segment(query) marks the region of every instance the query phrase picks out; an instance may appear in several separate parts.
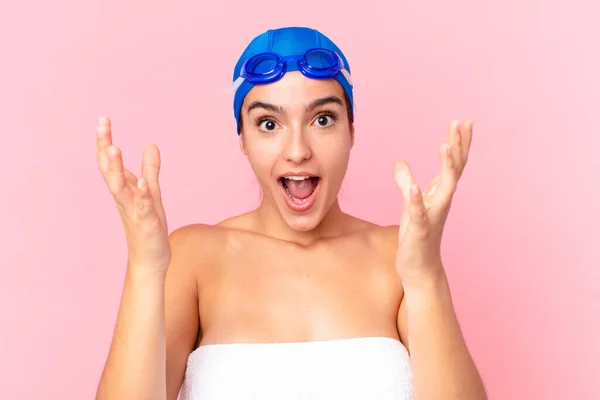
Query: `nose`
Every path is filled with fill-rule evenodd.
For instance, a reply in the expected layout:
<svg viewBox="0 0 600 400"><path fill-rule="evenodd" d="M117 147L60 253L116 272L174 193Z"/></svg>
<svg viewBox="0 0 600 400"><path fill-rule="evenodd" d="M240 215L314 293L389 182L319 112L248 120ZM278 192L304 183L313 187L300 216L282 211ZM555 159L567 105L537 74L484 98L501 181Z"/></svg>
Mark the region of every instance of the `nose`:
<svg viewBox="0 0 600 400"><path fill-rule="evenodd" d="M283 157L288 161L297 164L299 164L306 160L310 159L312 155L309 141L302 131L302 129L295 129L288 133L284 146Z"/></svg>

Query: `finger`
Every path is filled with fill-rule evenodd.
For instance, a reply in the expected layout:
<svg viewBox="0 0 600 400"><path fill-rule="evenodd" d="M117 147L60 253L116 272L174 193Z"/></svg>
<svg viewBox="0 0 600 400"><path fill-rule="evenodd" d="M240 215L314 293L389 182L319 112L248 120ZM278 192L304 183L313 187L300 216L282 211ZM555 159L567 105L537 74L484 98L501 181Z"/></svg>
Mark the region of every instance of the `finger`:
<svg viewBox="0 0 600 400"><path fill-rule="evenodd" d="M108 152L105 150L101 150L97 151L97 160L99 169L103 176L106 182L107 182L108 173L110 166L110 158Z"/></svg>
<svg viewBox="0 0 600 400"><path fill-rule="evenodd" d="M410 219L408 229L412 232L422 237L427 234L429 222L421 191L417 184L412 184L410 191L410 196L409 211Z"/></svg>
<svg viewBox="0 0 600 400"><path fill-rule="evenodd" d="M397 185L401 192L404 202L405 206L407 205L410 199L410 189L414 183L414 179L411 171L406 161L398 161L394 167L394 177Z"/></svg>
<svg viewBox="0 0 600 400"><path fill-rule="evenodd" d="M454 164L458 169L462 164L461 144L462 140L459 121L453 120L449 125L448 129L447 142L451 149Z"/></svg>
<svg viewBox="0 0 600 400"><path fill-rule="evenodd" d="M399 240L401 240L405 233L409 222L410 216L409 218L410 189L413 185L414 181L411 171L406 161L398 161L394 167L394 175L396 183L402 195L403 201L402 214L399 226Z"/></svg>
<svg viewBox="0 0 600 400"><path fill-rule="evenodd" d="M106 117L100 117L98 122L97 129L97 153L99 154L106 150L112 144L112 140L111 123L110 119Z"/></svg>
<svg viewBox="0 0 600 400"><path fill-rule="evenodd" d="M147 145L144 151L142 163L142 176L147 183L152 197L157 201L161 201L161 196L159 184L159 175L161 163L159 150L157 146L153 145Z"/></svg>
<svg viewBox="0 0 600 400"><path fill-rule="evenodd" d="M110 160L108 155L106 152L107 148L111 145L110 126L110 121L105 117L100 117L96 128L97 130L97 160L99 168L106 181L106 174L109 170Z"/></svg>
<svg viewBox="0 0 600 400"><path fill-rule="evenodd" d="M111 145L106 149L109 159L109 167L106 176L107 183L110 191L118 202L124 205L126 200L127 190L126 180L124 174L124 170L121 152L120 149Z"/></svg>
<svg viewBox="0 0 600 400"><path fill-rule="evenodd" d="M473 131L473 120L467 120L462 124L461 129L461 134L462 142L461 147L462 165L466 165L468 158L469 153L471 146Z"/></svg>
<svg viewBox="0 0 600 400"><path fill-rule="evenodd" d="M438 188L439 187L440 179L440 175L438 174L432 181L424 194L424 202L426 202L428 198L433 196Z"/></svg>
<svg viewBox="0 0 600 400"><path fill-rule="evenodd" d="M149 189L148 182L143 178L138 179L137 186L137 190L135 196L134 195L135 211L137 216L142 219L156 217L155 213L154 202L151 194Z"/></svg>
<svg viewBox="0 0 600 400"><path fill-rule="evenodd" d="M124 169L124 176L128 184L134 187L138 184L138 178L132 172L127 169Z"/></svg>
<svg viewBox="0 0 600 400"><path fill-rule="evenodd" d="M439 187L436 191L436 197L438 201L444 203L450 200L456 189L457 181L457 173L451 147L446 143L441 146L440 151L441 164L440 181Z"/></svg>

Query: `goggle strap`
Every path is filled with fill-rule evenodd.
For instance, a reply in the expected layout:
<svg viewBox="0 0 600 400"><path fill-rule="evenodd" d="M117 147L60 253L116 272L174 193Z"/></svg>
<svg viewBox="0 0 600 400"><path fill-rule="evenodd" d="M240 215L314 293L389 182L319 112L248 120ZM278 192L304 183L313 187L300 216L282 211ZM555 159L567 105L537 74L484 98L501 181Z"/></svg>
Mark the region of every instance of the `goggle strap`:
<svg viewBox="0 0 600 400"><path fill-rule="evenodd" d="M237 91L237 90L245 80L244 77L241 76L237 78L227 89L228 92L233 92Z"/></svg>
<svg viewBox="0 0 600 400"><path fill-rule="evenodd" d="M350 85L353 86L353 85L350 73L345 69L343 67L340 71L344 76Z"/></svg>

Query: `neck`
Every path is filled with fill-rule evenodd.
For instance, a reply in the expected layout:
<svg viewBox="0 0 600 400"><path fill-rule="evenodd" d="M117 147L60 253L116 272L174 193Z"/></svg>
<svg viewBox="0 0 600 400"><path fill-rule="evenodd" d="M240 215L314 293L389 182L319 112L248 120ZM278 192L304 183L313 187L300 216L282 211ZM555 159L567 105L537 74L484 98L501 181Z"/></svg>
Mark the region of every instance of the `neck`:
<svg viewBox="0 0 600 400"><path fill-rule="evenodd" d="M264 234L278 239L287 241L306 246L311 244L321 239L341 236L347 231L346 226L350 217L341 210L338 200L336 199L334 203L319 225L309 231L298 231L290 228L269 201L263 198L260 205L254 212L255 216L254 221L258 230Z"/></svg>

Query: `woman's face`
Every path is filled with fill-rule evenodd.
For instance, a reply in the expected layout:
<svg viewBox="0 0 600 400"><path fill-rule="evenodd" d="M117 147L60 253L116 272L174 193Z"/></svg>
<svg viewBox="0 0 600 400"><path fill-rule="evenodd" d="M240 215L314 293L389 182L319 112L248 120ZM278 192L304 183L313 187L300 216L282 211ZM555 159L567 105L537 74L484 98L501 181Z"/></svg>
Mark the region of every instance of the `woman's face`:
<svg viewBox="0 0 600 400"><path fill-rule="evenodd" d="M299 71L288 72L280 81L265 85L257 85L247 94L242 107L242 131L240 137L241 150L246 154L263 190L264 200L268 201L291 228L300 231L308 231L317 227L336 200L346 172L353 140L353 129L350 123L343 88L334 80L317 80L304 77Z"/></svg>

